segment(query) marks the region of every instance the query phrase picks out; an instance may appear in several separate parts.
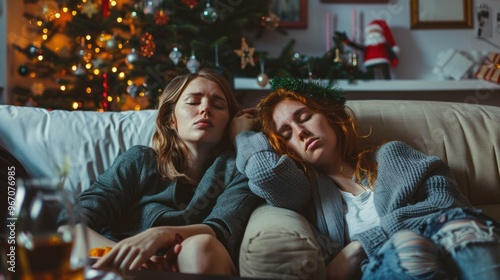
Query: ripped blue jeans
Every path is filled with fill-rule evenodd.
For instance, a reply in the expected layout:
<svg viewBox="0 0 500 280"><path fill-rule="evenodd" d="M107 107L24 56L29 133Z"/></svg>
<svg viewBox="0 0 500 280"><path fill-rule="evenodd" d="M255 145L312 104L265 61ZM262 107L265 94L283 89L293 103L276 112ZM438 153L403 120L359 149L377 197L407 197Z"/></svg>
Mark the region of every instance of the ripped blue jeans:
<svg viewBox="0 0 500 280"><path fill-rule="evenodd" d="M470 279L479 280L500 279L500 227L498 223L481 214L479 210L457 208L441 211L438 216L427 223L426 229L422 234L407 230L400 231L393 236L379 249L375 255L363 269L363 279Z"/></svg>

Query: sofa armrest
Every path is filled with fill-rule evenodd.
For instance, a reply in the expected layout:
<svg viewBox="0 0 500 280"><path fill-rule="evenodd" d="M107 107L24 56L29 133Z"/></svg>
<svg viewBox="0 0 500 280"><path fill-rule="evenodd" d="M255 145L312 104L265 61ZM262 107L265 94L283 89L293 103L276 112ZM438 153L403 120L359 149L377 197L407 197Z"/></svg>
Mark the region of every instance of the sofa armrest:
<svg viewBox="0 0 500 280"><path fill-rule="evenodd" d="M263 205L256 209L252 214L245 232L241 247L239 263L241 276L246 277L281 279L325 279L325 265L318 246L309 224L303 216L296 212L287 209L275 207L268 205Z"/></svg>

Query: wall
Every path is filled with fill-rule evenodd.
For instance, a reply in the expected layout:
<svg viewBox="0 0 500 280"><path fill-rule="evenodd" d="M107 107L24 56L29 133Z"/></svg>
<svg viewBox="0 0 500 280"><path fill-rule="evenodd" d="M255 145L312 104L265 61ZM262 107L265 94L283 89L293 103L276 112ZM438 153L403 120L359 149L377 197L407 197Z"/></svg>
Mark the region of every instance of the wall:
<svg viewBox="0 0 500 280"><path fill-rule="evenodd" d="M254 39L256 50L268 50L271 57L278 56L285 44L292 38L296 39L295 51L305 56L319 56L325 53L326 47L326 14L329 10L334 20L333 26L339 31L344 31L351 37L352 23L352 11L354 7L358 15L357 22L360 27L357 33L361 34L365 25L374 19L382 18L387 21L401 50L399 64L397 68L393 70L393 79L422 79L431 80L440 79L432 72L439 52L452 48L463 51L467 51L471 57L480 62L485 52L495 50L500 52L500 35L497 30L496 14L500 12L500 0L473 0L473 29L441 29L427 30L423 29L415 30L410 30L410 0L391 0L386 4L340 4L322 3L318 0L308 0L308 29L289 29L289 35L282 35L276 32L268 32L259 40ZM492 7L493 17L493 38L488 39L499 47L497 47L476 38L476 11L480 3L485 3Z"/></svg>

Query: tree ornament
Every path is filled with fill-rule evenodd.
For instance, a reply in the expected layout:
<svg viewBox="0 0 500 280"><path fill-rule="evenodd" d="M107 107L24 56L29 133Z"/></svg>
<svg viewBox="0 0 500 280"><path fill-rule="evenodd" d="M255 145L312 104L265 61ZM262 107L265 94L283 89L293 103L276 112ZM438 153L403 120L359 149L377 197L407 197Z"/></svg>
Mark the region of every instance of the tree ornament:
<svg viewBox="0 0 500 280"><path fill-rule="evenodd" d="M116 37L117 36L112 36L112 37L105 41L105 45L108 51L111 51L116 49L118 45L118 43Z"/></svg>
<svg viewBox="0 0 500 280"><path fill-rule="evenodd" d="M132 84L128 86L126 90L129 95L134 98L136 98L140 90L138 86L134 83L132 83Z"/></svg>
<svg viewBox="0 0 500 280"><path fill-rule="evenodd" d="M95 41L96 45L101 48L105 46L106 46L106 42L112 38L113 38L113 35L106 33L102 32L104 33L99 34Z"/></svg>
<svg viewBox="0 0 500 280"><path fill-rule="evenodd" d="M144 57L151 58L155 53L156 48L156 44L155 42L152 34L148 32L146 32L140 39L140 43L141 55Z"/></svg>
<svg viewBox="0 0 500 280"><path fill-rule="evenodd" d="M212 7L209 1L207 1L205 9L201 12L200 16L202 21L203 21L210 24L215 22L218 18L218 15L216 9Z"/></svg>
<svg viewBox="0 0 500 280"><path fill-rule="evenodd" d="M32 44L28 46L26 50L28 58L34 58L40 55L43 53L41 49L33 44Z"/></svg>
<svg viewBox="0 0 500 280"><path fill-rule="evenodd" d="M246 42L245 38L242 38L241 43L241 49L233 51L240 57L241 57L241 69L245 69L248 63L252 66L255 66L253 55L255 48L249 48Z"/></svg>
<svg viewBox="0 0 500 280"><path fill-rule="evenodd" d="M78 64L78 65L74 72L74 75L79 76L85 76L87 73L85 68L80 64Z"/></svg>
<svg viewBox="0 0 500 280"><path fill-rule="evenodd" d="M191 9L192 9L196 6L198 5L198 0L182 0L182 2L186 5Z"/></svg>
<svg viewBox="0 0 500 280"><path fill-rule="evenodd" d="M163 26L168 24L170 18L167 13L165 13L163 9L161 9L155 13L154 18L156 24L160 26Z"/></svg>
<svg viewBox="0 0 500 280"><path fill-rule="evenodd" d="M89 0L81 5L81 13L86 15L89 18L91 18L99 12L97 4L92 2L93 1Z"/></svg>
<svg viewBox="0 0 500 280"><path fill-rule="evenodd" d="M258 62L260 63L260 68L261 72L257 77L257 84L258 82L259 86L264 87L268 84L269 80L269 78L267 74L266 74L264 70L264 66L265 64L264 59L262 59Z"/></svg>
<svg viewBox="0 0 500 280"><path fill-rule="evenodd" d="M43 83L39 82L34 82L31 87L31 92L32 92L34 96L40 96L44 93L45 89Z"/></svg>
<svg viewBox="0 0 500 280"><path fill-rule="evenodd" d="M139 58L136 52L135 48L132 48L130 53L126 56L126 60L127 64L131 65L132 64L136 62Z"/></svg>
<svg viewBox="0 0 500 280"><path fill-rule="evenodd" d="M277 15L270 11L268 15L266 16L262 16L261 21L261 26L266 27L267 29L272 31L279 27L280 23L280 19Z"/></svg>
<svg viewBox="0 0 500 280"><path fill-rule="evenodd" d="M172 51L169 53L169 57L174 64L174 65L178 65L178 62L179 64L181 57L182 59L182 54L177 47L174 47Z"/></svg>
<svg viewBox="0 0 500 280"><path fill-rule="evenodd" d="M92 56L92 50L88 49L85 42L85 38L82 37L80 46L77 51L78 56L80 56L85 62L89 62L91 60Z"/></svg>
<svg viewBox="0 0 500 280"><path fill-rule="evenodd" d="M27 76L29 73L28 67L24 64L23 64L18 68L18 72L20 76Z"/></svg>
<svg viewBox="0 0 500 280"><path fill-rule="evenodd" d="M196 58L194 54L189 58L189 59L186 64L187 69L192 73L194 73L198 72L199 68L200 68L201 64Z"/></svg>
<svg viewBox="0 0 500 280"><path fill-rule="evenodd" d="M163 1L164 0L145 0L143 10L144 14L154 14L154 13L157 8Z"/></svg>
<svg viewBox="0 0 500 280"><path fill-rule="evenodd" d="M220 67L219 58L219 49L218 45L215 45L215 68L218 72L222 74L223 72L223 70L221 66Z"/></svg>

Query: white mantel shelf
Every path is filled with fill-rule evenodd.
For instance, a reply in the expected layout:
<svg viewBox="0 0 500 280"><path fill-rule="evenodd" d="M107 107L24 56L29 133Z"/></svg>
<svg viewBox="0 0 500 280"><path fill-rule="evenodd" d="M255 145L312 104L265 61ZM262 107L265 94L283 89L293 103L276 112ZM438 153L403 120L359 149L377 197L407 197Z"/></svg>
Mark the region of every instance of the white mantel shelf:
<svg viewBox="0 0 500 280"><path fill-rule="evenodd" d="M493 83L488 81L471 79L472 80L461 80L457 81L453 80L357 80L350 84L347 80L336 80L333 85L342 89L348 100L365 100L374 99L397 100L419 100L456 102L489 105L500 106L500 84ZM234 78L234 86L238 100L245 106L254 106L260 98L268 94L270 90L269 85L262 87L257 84L256 78ZM329 82L326 80L319 81L325 85Z"/></svg>
<svg viewBox="0 0 500 280"><path fill-rule="evenodd" d="M346 91L430 91L442 91L465 90L490 89L488 90L500 89L500 85L494 83L481 80L461 80L457 81L453 80L375 80L357 80L350 84L347 80L340 80L334 81L334 85ZM268 90L270 89L269 85L262 87L257 84L256 78L234 78L234 86L236 90ZM329 81L323 80L321 82L326 84Z"/></svg>

